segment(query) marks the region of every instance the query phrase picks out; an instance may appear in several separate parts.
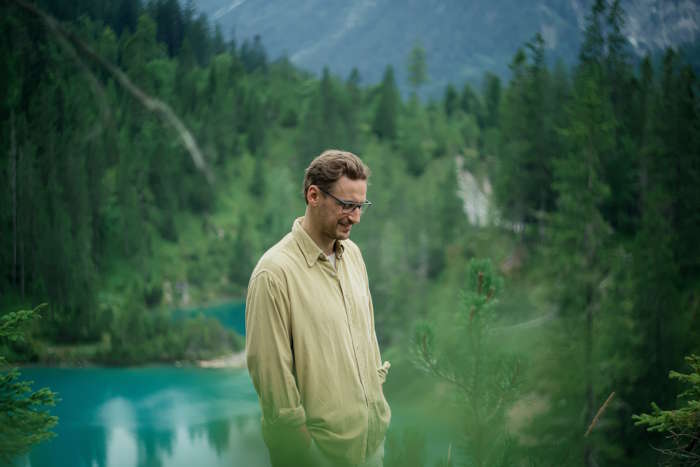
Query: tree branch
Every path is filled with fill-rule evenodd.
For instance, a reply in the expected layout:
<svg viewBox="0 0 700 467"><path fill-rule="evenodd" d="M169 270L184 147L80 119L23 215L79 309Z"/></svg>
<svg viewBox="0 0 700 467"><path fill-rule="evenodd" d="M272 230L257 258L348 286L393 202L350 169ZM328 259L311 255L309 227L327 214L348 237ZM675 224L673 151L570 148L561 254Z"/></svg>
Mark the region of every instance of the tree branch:
<svg viewBox="0 0 700 467"><path fill-rule="evenodd" d="M25 11L41 19L49 29L53 31L75 48L75 53L79 52L103 68L126 90L140 103L148 110L159 115L171 126L176 130L181 140L188 151L196 167L204 174L208 181L212 183L214 178L206 163L193 135L167 104L160 100L147 94L132 82L126 73L97 54L77 36L63 27L56 19L36 6L23 0L7 0ZM77 56L73 56L74 59L80 61Z"/></svg>
<svg viewBox="0 0 700 467"><path fill-rule="evenodd" d="M584 437L588 437L590 433L597 423L600 417L607 407L613 398L615 394L614 390L608 397L601 407L599 409L594 417L585 434L584 433Z"/></svg>

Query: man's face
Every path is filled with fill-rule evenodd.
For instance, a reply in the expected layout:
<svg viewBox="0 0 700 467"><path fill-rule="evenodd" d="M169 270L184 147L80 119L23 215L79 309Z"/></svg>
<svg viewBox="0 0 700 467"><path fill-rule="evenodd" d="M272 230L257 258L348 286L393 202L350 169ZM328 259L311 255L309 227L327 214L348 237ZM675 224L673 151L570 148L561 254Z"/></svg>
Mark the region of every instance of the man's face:
<svg viewBox="0 0 700 467"><path fill-rule="evenodd" d="M342 208L333 197L346 201L357 203L366 202L367 180L352 180L343 175L334 185L332 185L328 191L332 196L322 193L319 205L319 217L321 232L324 237L335 240L344 240L349 238L352 225L360 222L361 214L360 209L354 209L352 212L344 213Z"/></svg>

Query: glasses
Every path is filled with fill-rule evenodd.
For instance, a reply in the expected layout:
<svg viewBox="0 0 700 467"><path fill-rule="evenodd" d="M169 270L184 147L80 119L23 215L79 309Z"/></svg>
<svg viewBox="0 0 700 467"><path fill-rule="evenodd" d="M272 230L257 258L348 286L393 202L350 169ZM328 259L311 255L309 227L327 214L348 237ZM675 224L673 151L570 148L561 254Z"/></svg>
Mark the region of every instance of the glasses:
<svg viewBox="0 0 700 467"><path fill-rule="evenodd" d="M354 212L355 209L359 209L360 213L362 213L368 209L372 204L370 201L366 201L359 203L344 200L340 199L323 189L319 187L320 191L329 196L333 198L340 207L343 213L348 214Z"/></svg>

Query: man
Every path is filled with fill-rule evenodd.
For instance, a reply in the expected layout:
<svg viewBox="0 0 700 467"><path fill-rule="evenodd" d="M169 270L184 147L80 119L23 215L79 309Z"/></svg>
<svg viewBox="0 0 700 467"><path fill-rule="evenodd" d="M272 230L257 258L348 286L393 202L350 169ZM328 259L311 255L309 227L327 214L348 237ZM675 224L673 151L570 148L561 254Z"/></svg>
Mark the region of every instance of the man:
<svg viewBox="0 0 700 467"><path fill-rule="evenodd" d="M383 439L390 420L390 409L381 390L390 364L382 364L374 327L374 316L365 265L358 247L349 238L351 229L371 203L366 200L368 169L355 154L329 149L313 160L305 172L304 187L306 206L304 217L296 219L289 234L265 253L252 273L246 301L246 343L247 365L261 403L263 432L273 466L284 465L362 466L381 467L383 459Z"/></svg>

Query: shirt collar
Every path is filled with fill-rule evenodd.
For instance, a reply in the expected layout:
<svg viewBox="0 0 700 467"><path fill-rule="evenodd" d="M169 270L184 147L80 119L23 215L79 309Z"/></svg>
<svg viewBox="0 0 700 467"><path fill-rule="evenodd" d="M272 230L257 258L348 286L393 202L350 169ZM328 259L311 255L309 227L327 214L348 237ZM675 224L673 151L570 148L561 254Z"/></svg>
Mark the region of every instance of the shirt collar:
<svg viewBox="0 0 700 467"><path fill-rule="evenodd" d="M313 266L321 258L326 258L325 254L317 244L313 240L304 229L301 224L303 217L300 217L295 220L292 227L292 235L299 247L309 267ZM336 240L334 244L334 250L336 255L336 259L340 260L344 251L344 246L341 240Z"/></svg>

